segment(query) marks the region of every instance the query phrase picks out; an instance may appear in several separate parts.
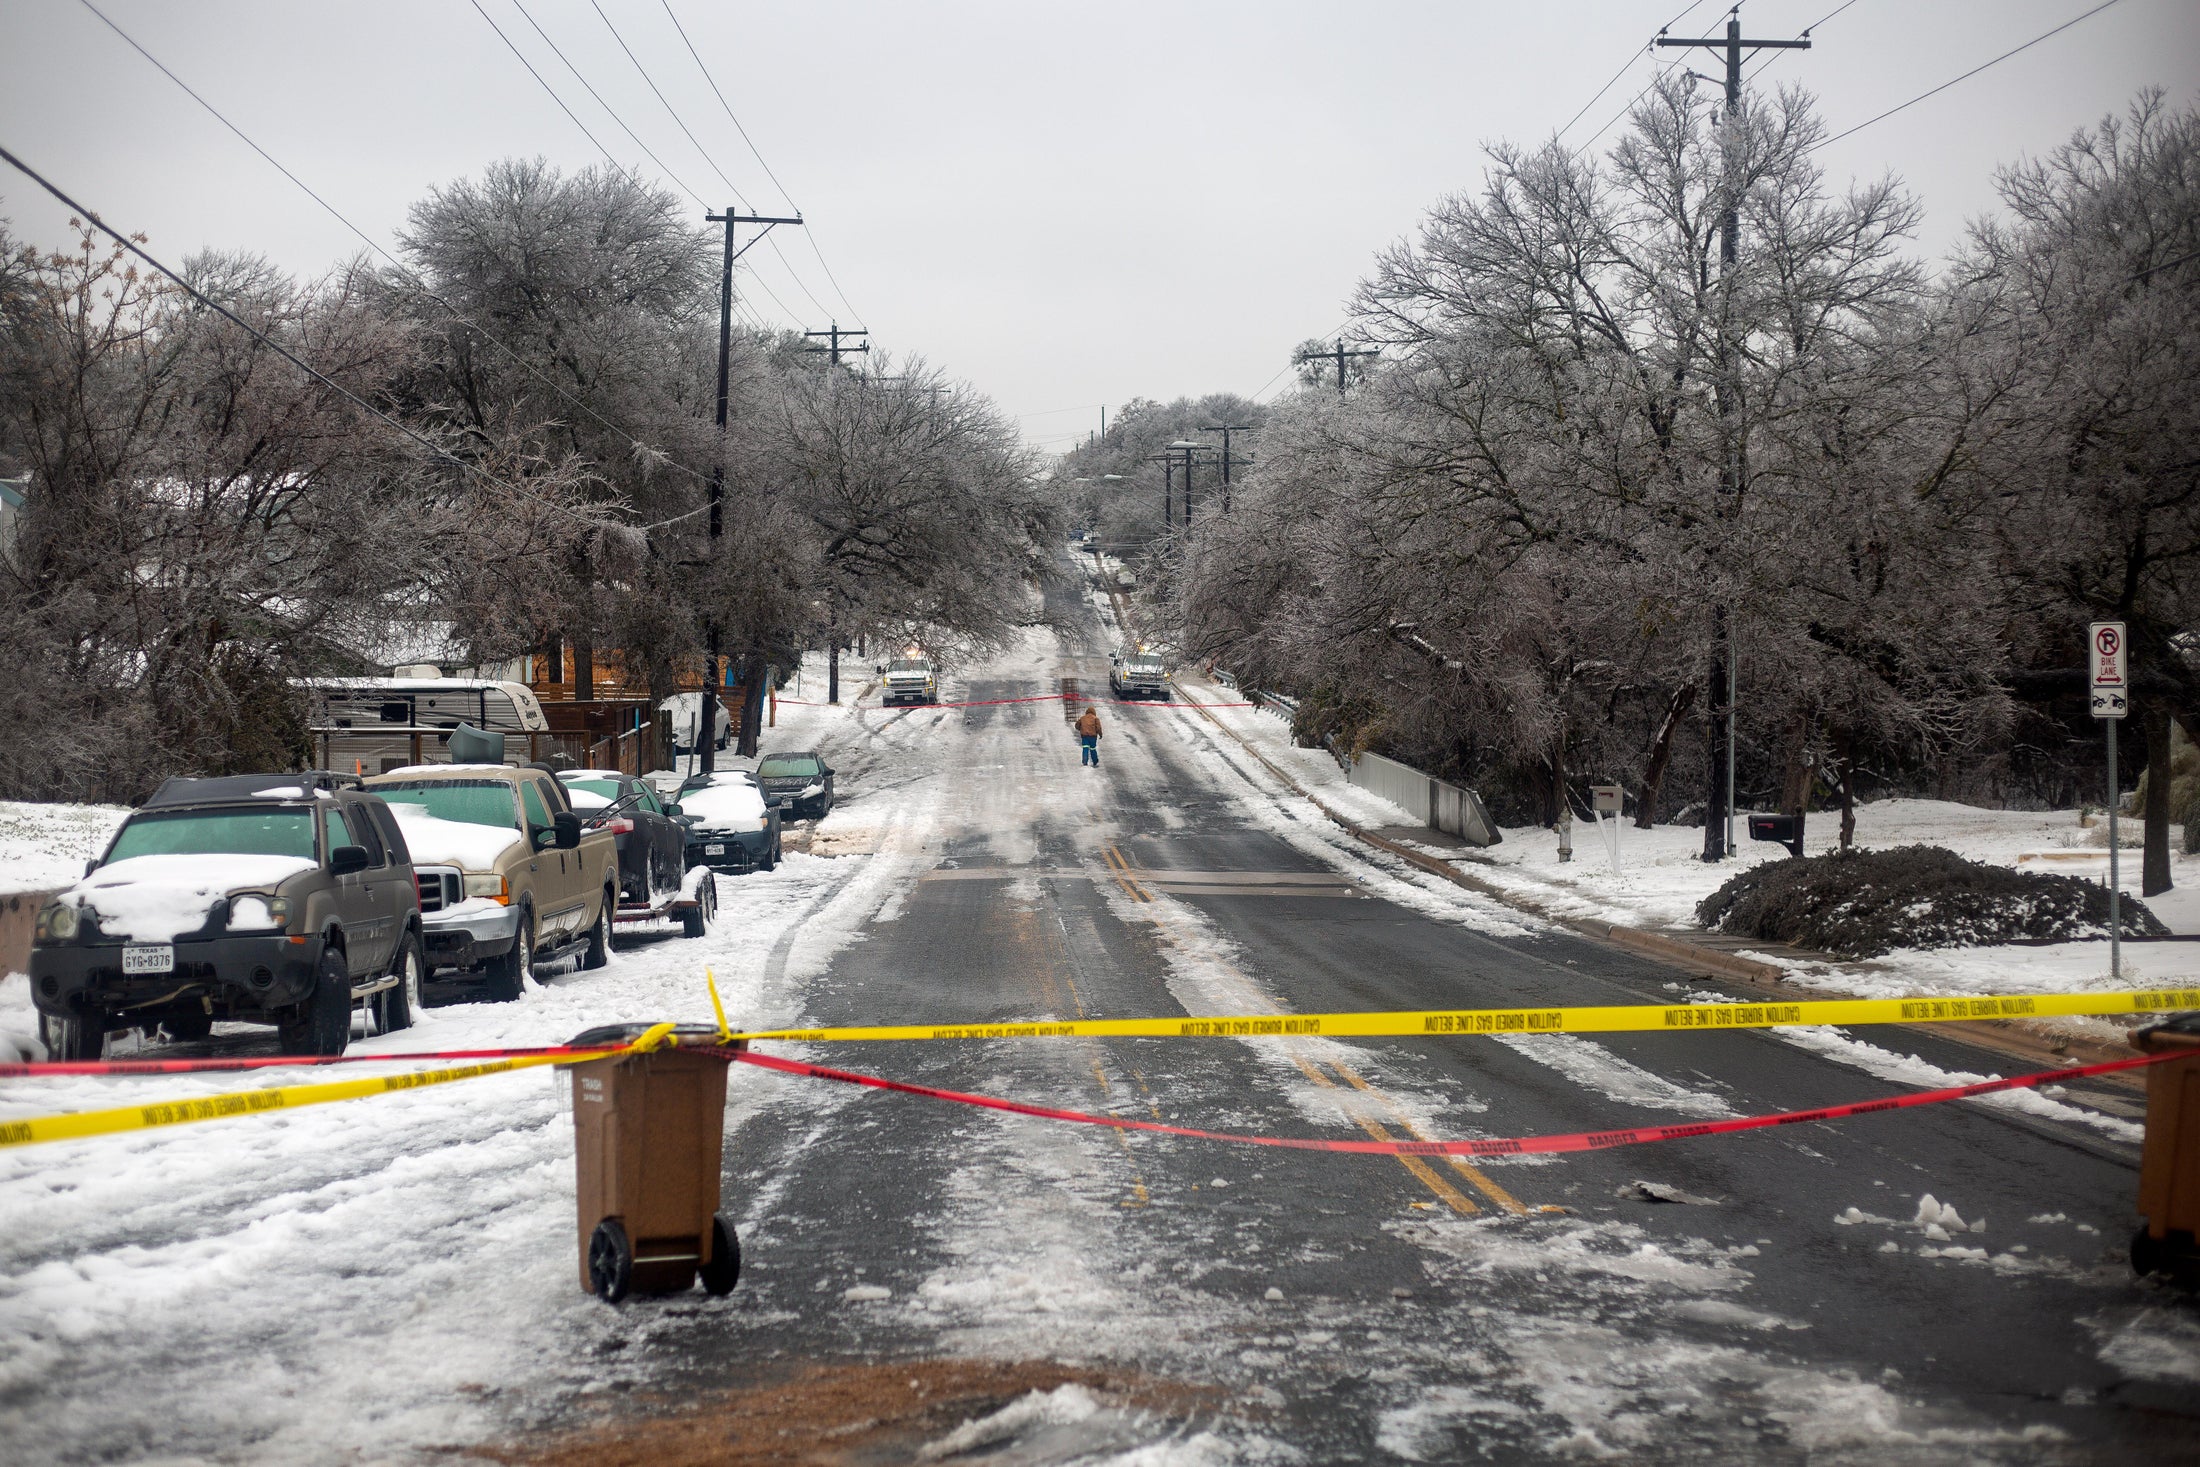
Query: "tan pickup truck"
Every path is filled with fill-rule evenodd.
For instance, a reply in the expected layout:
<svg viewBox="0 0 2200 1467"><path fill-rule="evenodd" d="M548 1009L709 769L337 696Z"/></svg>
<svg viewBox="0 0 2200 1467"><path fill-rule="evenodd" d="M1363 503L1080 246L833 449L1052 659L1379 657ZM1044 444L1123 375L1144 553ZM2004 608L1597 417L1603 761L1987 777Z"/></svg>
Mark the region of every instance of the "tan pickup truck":
<svg viewBox="0 0 2200 1467"><path fill-rule="evenodd" d="M537 963L584 949L583 968L601 968L608 960L619 882L616 839L609 830L584 830L560 783L546 766L436 764L396 769L365 782L391 809L411 851L420 899L422 933L431 975L480 980L493 1000L516 1000Z"/></svg>

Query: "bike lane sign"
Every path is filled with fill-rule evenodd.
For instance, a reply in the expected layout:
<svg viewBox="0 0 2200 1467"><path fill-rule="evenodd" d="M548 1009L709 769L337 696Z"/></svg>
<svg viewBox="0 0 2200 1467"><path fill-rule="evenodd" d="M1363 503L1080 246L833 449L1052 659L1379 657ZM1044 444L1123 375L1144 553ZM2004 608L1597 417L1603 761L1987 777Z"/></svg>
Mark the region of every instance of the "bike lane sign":
<svg viewBox="0 0 2200 1467"><path fill-rule="evenodd" d="M2093 622L2089 628L2088 663L2092 716L2098 719L2122 719L2128 714L2128 686L2125 623L2117 622Z"/></svg>

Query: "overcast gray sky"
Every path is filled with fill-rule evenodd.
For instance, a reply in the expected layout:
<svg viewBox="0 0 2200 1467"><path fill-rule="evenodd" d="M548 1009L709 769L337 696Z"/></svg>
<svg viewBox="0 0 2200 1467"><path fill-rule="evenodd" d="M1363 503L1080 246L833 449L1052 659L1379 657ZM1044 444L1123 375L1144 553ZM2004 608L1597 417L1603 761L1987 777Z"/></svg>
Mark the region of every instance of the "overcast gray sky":
<svg viewBox="0 0 2200 1467"><path fill-rule="evenodd" d="M845 299L797 230L754 252L744 302L761 320L811 329L860 323L885 350L920 353L992 394L1037 443L1056 448L1097 424L1099 404L1222 390L1274 392L1293 344L1337 328L1345 299L1377 249L1412 230L1429 203L1481 179L1487 141L1541 139L1570 121L1624 65L1624 74L1564 136L1579 143L1615 117L1664 60L1642 47L1686 0L1335 3L1113 0L1109 3L671 3L778 186L714 98L659 0L599 0L681 120L759 213L799 205ZM467 0L307 4L254 0L95 0L112 19L375 239L387 245L422 192L504 155L540 155L572 168L603 158ZM359 248L357 241L74 0L0 0L0 142L173 262L199 247L250 248L308 274ZM2102 13L1824 152L1833 179L1894 171L1927 206L1921 250L1937 256L1991 200L1995 165L2047 147L2154 83L2189 103L2200 89L2200 5L2193 0L2120 0ZM2088 10L2098 0L1854 0L1816 30L1814 50L1779 55L1761 80L1804 82L1839 132ZM479 0L578 117L621 162L664 176L528 25L531 17L678 180L719 206L729 191L659 102L588 0ZM32 242L62 243L65 213L0 169L0 215ZM1747 0L1745 35L1789 38L1842 0ZM1718 33L1727 4L1714 0L1685 15L1674 35Z"/></svg>

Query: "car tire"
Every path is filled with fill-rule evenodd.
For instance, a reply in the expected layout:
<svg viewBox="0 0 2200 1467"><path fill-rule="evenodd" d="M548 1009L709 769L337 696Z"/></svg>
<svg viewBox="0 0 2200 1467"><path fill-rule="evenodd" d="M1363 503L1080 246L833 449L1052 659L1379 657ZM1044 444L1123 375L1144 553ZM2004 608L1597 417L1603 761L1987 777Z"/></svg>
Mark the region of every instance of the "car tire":
<svg viewBox="0 0 2200 1467"><path fill-rule="evenodd" d="M210 1035L213 1022L212 1015L202 1009L173 1015L162 1020L160 1027L173 1042L195 1042L206 1039Z"/></svg>
<svg viewBox="0 0 2200 1467"><path fill-rule="evenodd" d="M590 1235L587 1257L589 1277L595 1293L607 1303L616 1304L625 1298L631 1285L633 1259L631 1246L622 1223L617 1218L600 1221Z"/></svg>
<svg viewBox="0 0 2200 1467"><path fill-rule="evenodd" d="M278 1022L279 1042L283 1052L294 1055L340 1056L348 1044L352 1006L351 981L342 949L330 944L323 949L313 988L304 1000L285 1012Z"/></svg>
<svg viewBox="0 0 2200 1467"><path fill-rule="evenodd" d="M532 909L523 905L513 946L510 950L491 959L483 966L485 995L492 1003L517 1001L523 994L526 982L532 975L535 950L534 926Z"/></svg>
<svg viewBox="0 0 2200 1467"><path fill-rule="evenodd" d="M421 988L424 966L419 937L409 932L403 940L395 968L396 983L375 997L376 1026L379 1033L388 1034L410 1028L421 1005Z"/></svg>
<svg viewBox="0 0 2200 1467"><path fill-rule="evenodd" d="M741 1262L738 1238L734 1228L722 1215L714 1215L712 1222L711 1256L699 1269L700 1280L707 1293L716 1297L722 1297L732 1292L738 1282Z"/></svg>
<svg viewBox="0 0 2200 1467"><path fill-rule="evenodd" d="M699 885L695 903L681 912L683 935L688 938L697 938L705 935L709 924L716 917L716 897L714 876L706 871L704 879Z"/></svg>
<svg viewBox="0 0 2200 1467"><path fill-rule="evenodd" d="M46 1048L48 1060L56 1062L80 1062L97 1061L105 1058L106 1038L106 1016L103 1011L93 1009L68 1018L58 1018L41 1013L40 1018L40 1037Z"/></svg>
<svg viewBox="0 0 2200 1467"><path fill-rule="evenodd" d="M765 872L773 871L779 862L781 851L780 837L775 834L771 843L758 864L758 869Z"/></svg>
<svg viewBox="0 0 2200 1467"><path fill-rule="evenodd" d="M616 900L615 890L607 887L602 893L597 920L589 932L582 967L586 970L598 970L608 965L611 952L611 936Z"/></svg>

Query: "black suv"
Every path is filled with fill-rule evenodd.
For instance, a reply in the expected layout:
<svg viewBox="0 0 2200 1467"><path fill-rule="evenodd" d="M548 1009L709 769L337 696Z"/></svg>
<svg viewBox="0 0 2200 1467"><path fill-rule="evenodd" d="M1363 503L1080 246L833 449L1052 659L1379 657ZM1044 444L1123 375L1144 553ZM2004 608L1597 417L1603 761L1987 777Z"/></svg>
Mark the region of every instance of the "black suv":
<svg viewBox="0 0 2200 1467"><path fill-rule="evenodd" d="M316 773L170 779L120 827L103 856L87 864L86 877L39 912L30 962L31 987L51 1059L97 1059L111 1031L160 1026L175 1039L202 1039L218 1019L276 1024L286 1053L333 1055L344 1052L354 1005L367 1004L382 1032L408 1027L418 1004L422 965L418 894L405 841L387 806L350 775Z"/></svg>

